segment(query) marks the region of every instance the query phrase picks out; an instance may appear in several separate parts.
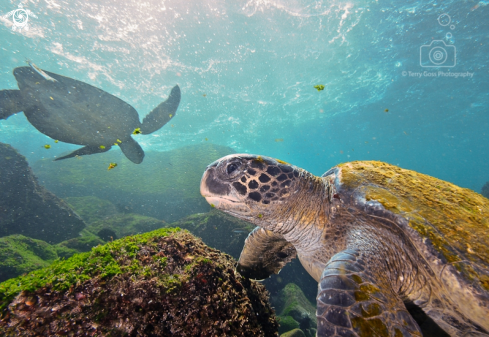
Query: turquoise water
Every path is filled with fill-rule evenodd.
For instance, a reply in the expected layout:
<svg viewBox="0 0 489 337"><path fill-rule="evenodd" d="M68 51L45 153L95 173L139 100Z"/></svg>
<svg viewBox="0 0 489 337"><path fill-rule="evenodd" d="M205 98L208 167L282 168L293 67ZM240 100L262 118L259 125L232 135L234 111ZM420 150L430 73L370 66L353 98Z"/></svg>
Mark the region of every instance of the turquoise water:
<svg viewBox="0 0 489 337"><path fill-rule="evenodd" d="M238 151L278 157L319 175L339 162L354 160L381 160L425 173L477 191L489 180L489 126L488 21L489 7L485 1L282 1L278 0L220 1L89 1L72 3L57 0L43 1L21 1L35 16L29 18L30 30L12 31L12 17L0 17L0 89L18 89L11 70L25 64L26 57L42 69L83 81L107 91L134 106L142 118L166 97L173 86L178 83L182 90L182 100L176 116L170 123L151 135L138 137L138 141L146 151L167 151L189 145L207 142L229 146ZM41 147L49 140L29 124L22 114L0 121L0 141L11 144L32 162L75 150L78 146L58 143L48 152ZM424 67L430 64L429 53L441 45L447 54L442 67ZM0 0L0 16L17 8L20 2ZM313 88L318 83L326 86L322 92Z"/></svg>

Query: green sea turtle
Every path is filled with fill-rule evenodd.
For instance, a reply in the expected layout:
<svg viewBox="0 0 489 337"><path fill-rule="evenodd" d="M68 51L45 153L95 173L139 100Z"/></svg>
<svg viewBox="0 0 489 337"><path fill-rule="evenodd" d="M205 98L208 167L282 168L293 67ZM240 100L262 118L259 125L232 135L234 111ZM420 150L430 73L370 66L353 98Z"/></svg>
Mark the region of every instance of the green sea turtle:
<svg viewBox="0 0 489 337"><path fill-rule="evenodd" d="M18 112L23 111L27 119L37 130L54 139L73 144L86 146L56 160L91 154L106 152L114 145L119 145L122 151L128 159L137 164L141 163L144 157L144 152L138 143L130 135L136 130L143 134L149 134L159 129L174 117L180 101L181 94L178 84L173 88L168 99L160 104L146 116L141 124L137 111L130 105L118 98L102 90L83 82L45 71L30 63L30 67L19 67L14 69L13 73L17 81L20 90L0 90L0 119L5 119Z"/></svg>
<svg viewBox="0 0 489 337"><path fill-rule="evenodd" d="M248 236L236 268L242 275L256 279L263 279L278 271L288 262L297 255L307 271L318 283L317 310L318 336L421 336L424 326L430 327L436 336L489 336L489 200L472 191L429 176L377 161L361 161L345 163L332 168L320 177L281 161L261 156L238 154L224 157L208 166L201 180L201 193L213 207L259 226ZM417 315L417 324L410 312Z"/></svg>

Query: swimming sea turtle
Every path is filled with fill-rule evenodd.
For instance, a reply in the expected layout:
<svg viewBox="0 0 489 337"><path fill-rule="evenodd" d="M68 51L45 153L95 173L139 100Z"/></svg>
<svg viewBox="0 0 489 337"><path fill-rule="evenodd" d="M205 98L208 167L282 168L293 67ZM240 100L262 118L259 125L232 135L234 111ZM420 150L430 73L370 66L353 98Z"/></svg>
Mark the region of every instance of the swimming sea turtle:
<svg viewBox="0 0 489 337"><path fill-rule="evenodd" d="M145 117L141 124L138 114L134 108L120 99L102 90L83 82L42 70L31 63L29 67L16 67L13 72L20 90L0 90L0 119L5 119L18 112L23 111L30 123L42 133L54 139L73 144L86 146L56 160L104 152L108 151L114 144L119 146L128 159L137 164L141 163L144 157L144 152L140 146L130 135L136 130L143 134L149 134L159 129L174 117L180 101L180 89L178 85L173 88L168 99L160 104Z"/></svg>
<svg viewBox="0 0 489 337"><path fill-rule="evenodd" d="M201 193L213 207L259 226L247 238L236 269L243 275L256 279L263 279L278 271L297 254L308 273L319 283L317 301L318 336L420 336L423 326L430 322L436 336L489 336L489 200L472 191L429 176L377 161L359 161L340 164L318 177L304 170L272 158L238 153L221 158L208 166L201 180ZM416 312L422 329L408 312Z"/></svg>

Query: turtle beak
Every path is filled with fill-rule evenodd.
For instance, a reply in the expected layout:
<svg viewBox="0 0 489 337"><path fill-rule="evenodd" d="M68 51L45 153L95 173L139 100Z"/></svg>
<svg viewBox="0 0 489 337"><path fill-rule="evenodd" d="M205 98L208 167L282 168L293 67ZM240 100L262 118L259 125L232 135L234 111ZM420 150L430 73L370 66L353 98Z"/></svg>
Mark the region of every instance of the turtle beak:
<svg viewBox="0 0 489 337"><path fill-rule="evenodd" d="M201 194L211 206L223 211L231 213L249 213L250 211L246 204L239 198L235 189L231 187L229 183L223 182L217 177L215 168L218 164L214 163L209 165L203 175L200 186L200 190Z"/></svg>

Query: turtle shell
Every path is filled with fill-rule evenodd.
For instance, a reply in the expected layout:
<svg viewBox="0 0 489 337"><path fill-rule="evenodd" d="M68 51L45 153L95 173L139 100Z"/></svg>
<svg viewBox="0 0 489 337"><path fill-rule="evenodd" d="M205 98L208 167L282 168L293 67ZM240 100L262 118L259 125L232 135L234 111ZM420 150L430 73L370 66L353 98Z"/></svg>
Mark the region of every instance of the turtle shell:
<svg viewBox="0 0 489 337"><path fill-rule="evenodd" d="M387 210L405 219L413 230L405 234L413 236L419 234L423 239L411 237L421 253L428 251L436 250L438 255L445 264L453 265L460 274L472 284L479 284L484 290L489 291L489 199L469 189L459 187L451 183L420 173L400 168L386 163L374 161L356 161L338 165L334 170L336 174L336 185L338 189L355 191L356 195L365 198L365 202L374 201L379 203ZM430 246L428 250L418 245ZM330 170L323 177L329 174Z"/></svg>

